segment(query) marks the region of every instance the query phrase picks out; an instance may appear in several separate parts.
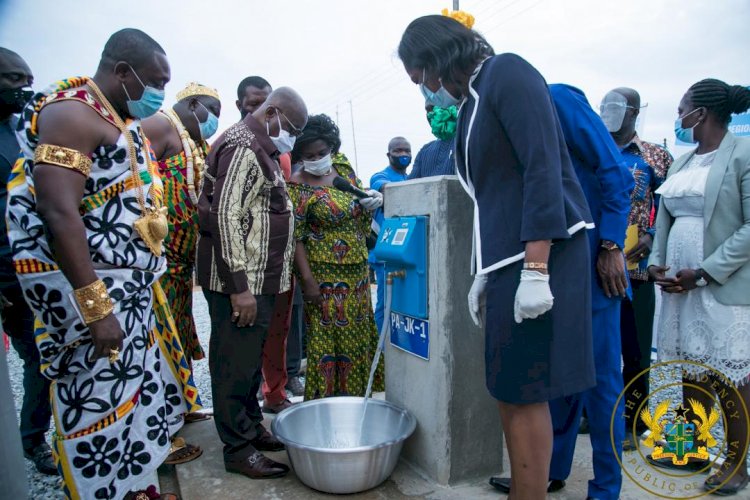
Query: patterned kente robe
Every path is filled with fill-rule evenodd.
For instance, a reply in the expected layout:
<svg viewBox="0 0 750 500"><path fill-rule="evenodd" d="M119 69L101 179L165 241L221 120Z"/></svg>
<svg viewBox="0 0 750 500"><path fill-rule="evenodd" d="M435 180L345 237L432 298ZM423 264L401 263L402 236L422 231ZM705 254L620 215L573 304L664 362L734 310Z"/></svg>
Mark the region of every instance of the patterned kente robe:
<svg viewBox="0 0 750 500"><path fill-rule="evenodd" d="M170 434L180 427L178 416L199 404L158 279L166 265L164 257L154 257L132 226L141 213L131 172L127 139L121 134L116 144L104 145L93 152L91 173L86 181L80 212L86 231L90 257L98 277L104 281L114 302L114 313L125 335L119 360L111 365L106 357L91 361L93 349L89 331L77 313L72 287L55 262L35 203L33 154L38 141L37 118L41 108L63 100L74 100L90 106L102 119L114 124L111 115L81 87L87 79L74 78L58 82L45 92L37 94L23 112L17 132L22 151L9 180L8 227L16 271L28 303L37 317L36 343L42 357L42 373L52 380L51 397L56 430L53 447L66 494L69 498L118 499L140 487L169 454ZM141 136L138 120L126 124L135 142L140 176L149 207L160 205L161 187Z"/></svg>
<svg viewBox="0 0 750 500"><path fill-rule="evenodd" d="M167 260L167 270L159 281L166 294L184 351L189 361L204 359L205 355L198 338L192 312L193 300L193 275L195 266L196 246L198 231L198 216L196 208L188 193L187 172L187 158L184 151L157 163L164 188L164 200L168 210L169 233L164 243L165 253Z"/></svg>

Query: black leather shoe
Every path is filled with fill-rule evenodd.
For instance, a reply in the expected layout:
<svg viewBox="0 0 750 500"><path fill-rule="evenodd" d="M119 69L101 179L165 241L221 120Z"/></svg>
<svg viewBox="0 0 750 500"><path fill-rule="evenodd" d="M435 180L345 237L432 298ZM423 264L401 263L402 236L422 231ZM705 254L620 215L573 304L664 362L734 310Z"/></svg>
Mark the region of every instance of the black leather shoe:
<svg viewBox="0 0 750 500"><path fill-rule="evenodd" d="M564 488L566 484L564 480L550 480L549 482L547 491L551 493L551 492L555 492L560 490Z"/></svg>
<svg viewBox="0 0 750 500"><path fill-rule="evenodd" d="M244 460L235 462L225 462L225 470L228 472L241 474L252 479L266 479L282 477L286 475L289 471L289 467L284 464L274 461L258 452L255 452Z"/></svg>
<svg viewBox="0 0 750 500"><path fill-rule="evenodd" d="M33 462L37 470L41 473L48 475L58 475L59 473L55 464L50 447L46 442L43 442L31 449L24 450L24 456Z"/></svg>
<svg viewBox="0 0 750 500"><path fill-rule="evenodd" d="M250 441L250 444L255 448L260 451L280 451L285 449L284 444L273 436L268 430L264 429L259 436Z"/></svg>
<svg viewBox="0 0 750 500"><path fill-rule="evenodd" d="M588 434L590 433L590 429L589 422L587 417L581 417L581 419L579 427L578 434Z"/></svg>
<svg viewBox="0 0 750 500"><path fill-rule="evenodd" d="M490 477L489 483L495 488L499 491L508 494L510 493L511 478L503 478L496 476ZM555 492L560 490L564 488L566 484L564 480L550 480L548 485L547 492Z"/></svg>

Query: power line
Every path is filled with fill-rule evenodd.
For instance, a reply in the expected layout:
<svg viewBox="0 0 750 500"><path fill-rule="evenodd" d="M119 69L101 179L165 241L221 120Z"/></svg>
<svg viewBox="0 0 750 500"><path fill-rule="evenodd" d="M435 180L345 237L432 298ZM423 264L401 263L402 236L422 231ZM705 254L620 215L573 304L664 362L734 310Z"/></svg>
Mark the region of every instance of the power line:
<svg viewBox="0 0 750 500"><path fill-rule="evenodd" d="M388 78L377 82L372 85L357 92L347 94L337 101L339 103L357 99L376 94L392 87L400 82L405 77L395 72L390 74ZM337 103L334 102L331 102L331 103L320 107L329 107Z"/></svg>
<svg viewBox="0 0 750 500"><path fill-rule="evenodd" d="M384 71L379 75L362 84L357 87L351 88L346 91L339 92L336 95L324 100L320 101L319 107L326 107L346 101L348 97L356 94L370 87L376 86L384 81L391 79L397 73L394 68L390 71Z"/></svg>
<svg viewBox="0 0 750 500"><path fill-rule="evenodd" d="M494 30L506 24L523 14L539 5L545 1L543 0L539 0L534 3L528 7L516 13L512 16L504 20L498 24L494 26L487 29L486 32Z"/></svg>
<svg viewBox="0 0 750 500"><path fill-rule="evenodd" d="M482 19L483 23L488 21L488 20L493 18L505 11L514 5L521 1L522 0L512 0L508 3L507 3L503 6L497 10L493 11L490 15Z"/></svg>
<svg viewBox="0 0 750 500"><path fill-rule="evenodd" d="M356 79L350 84L343 88L346 89L350 92L359 90L367 87L380 80L386 79L392 73L397 72L397 68L392 65L388 65L384 64L380 69L374 69L367 73ZM339 102L345 102L345 98L342 99L342 94L344 90L331 94L320 102L326 105Z"/></svg>
<svg viewBox="0 0 750 500"><path fill-rule="evenodd" d="M386 65L387 70L375 70L356 79L347 91L338 92L323 100L314 108L318 109L329 108L335 105L378 93L393 87L400 81L401 77L398 70L392 65ZM490 20L522 0L511 0L501 4L493 4L489 7L479 12L491 12L483 21ZM485 30L491 31L507 23L540 4L544 0L541 0L505 19L498 24Z"/></svg>
<svg viewBox="0 0 750 500"><path fill-rule="evenodd" d="M387 66L390 71L374 70L352 81L348 87L348 91L344 91L336 92L321 100L317 108L327 107L336 104L346 102L347 97L352 97L364 90L378 85L389 78L391 73L397 73L398 69L392 66ZM498 7L497 3L494 3L490 0L487 8L480 12L485 12L489 11L496 12L492 7ZM458 1L454 0L454 10L458 10L457 5ZM480 0L479 5L483 2L487 2L488 0ZM519 0L511 0L511 4Z"/></svg>
<svg viewBox="0 0 750 500"><path fill-rule="evenodd" d="M479 18L484 19L483 15L488 12L492 15L500 10L504 9L509 3L512 3L516 0L505 0L505 5L503 5L503 2L490 2L490 4L481 9L477 9L473 11L467 11L475 17L475 23Z"/></svg>

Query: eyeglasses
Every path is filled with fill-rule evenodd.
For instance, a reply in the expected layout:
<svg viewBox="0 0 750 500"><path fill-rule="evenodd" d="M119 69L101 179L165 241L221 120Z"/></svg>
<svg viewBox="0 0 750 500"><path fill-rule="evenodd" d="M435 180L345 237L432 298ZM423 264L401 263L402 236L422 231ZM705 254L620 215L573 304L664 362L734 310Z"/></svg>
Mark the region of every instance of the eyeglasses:
<svg viewBox="0 0 750 500"><path fill-rule="evenodd" d="M294 137L301 135L302 131L300 128L295 126L288 118L284 113L284 112L277 108L277 112L282 116L289 126L291 128L290 135Z"/></svg>

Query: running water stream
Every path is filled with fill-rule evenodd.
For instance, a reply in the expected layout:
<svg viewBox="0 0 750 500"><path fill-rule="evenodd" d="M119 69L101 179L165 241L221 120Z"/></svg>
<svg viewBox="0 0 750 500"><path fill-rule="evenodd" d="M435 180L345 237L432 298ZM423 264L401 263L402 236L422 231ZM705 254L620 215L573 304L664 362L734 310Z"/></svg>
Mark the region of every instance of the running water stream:
<svg viewBox="0 0 750 500"><path fill-rule="evenodd" d="M386 333L390 325L390 313L391 303L392 283L387 283L386 287L384 312L383 321L376 350L371 368L363 403L363 409L359 429L358 439L357 440L358 446L363 446L367 443L363 442L365 420L368 403L371 396L374 378L382 351L385 343Z"/></svg>

